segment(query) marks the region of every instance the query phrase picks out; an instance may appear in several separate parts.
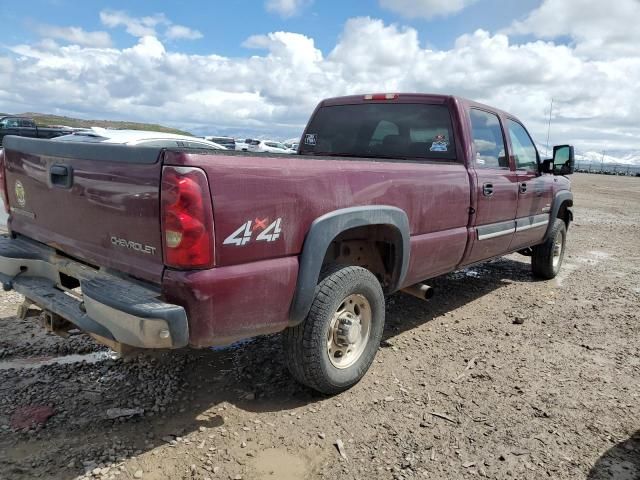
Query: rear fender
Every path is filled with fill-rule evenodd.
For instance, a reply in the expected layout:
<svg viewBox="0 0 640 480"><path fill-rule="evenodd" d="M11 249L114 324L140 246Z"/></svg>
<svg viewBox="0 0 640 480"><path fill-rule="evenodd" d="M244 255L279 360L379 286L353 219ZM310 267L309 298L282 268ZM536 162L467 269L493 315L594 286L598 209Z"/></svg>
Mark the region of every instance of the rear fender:
<svg viewBox="0 0 640 480"><path fill-rule="evenodd" d="M408 270L410 250L410 234L408 218L405 212L397 207L387 206L363 206L341 209L328 213L316 219L312 224L306 237L300 257L298 279L295 293L290 312L290 326L295 326L302 322L310 310L323 262L325 253L335 238L345 231L362 226L387 225L397 229L401 238L401 244L395 250L395 263L399 265L388 289L389 293L396 291L403 282Z"/></svg>

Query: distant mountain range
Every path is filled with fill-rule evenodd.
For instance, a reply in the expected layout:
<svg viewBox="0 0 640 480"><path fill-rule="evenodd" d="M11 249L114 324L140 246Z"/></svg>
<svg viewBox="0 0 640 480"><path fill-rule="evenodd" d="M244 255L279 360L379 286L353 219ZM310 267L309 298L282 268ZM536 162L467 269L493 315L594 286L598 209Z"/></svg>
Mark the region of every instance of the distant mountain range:
<svg viewBox="0 0 640 480"><path fill-rule="evenodd" d="M603 152L598 152L590 151L586 152L576 153L576 161L580 162L598 164L603 163L608 164L612 163L626 165L631 165L636 166L640 165L640 151L620 152L616 152L612 154L605 153L603 158Z"/></svg>
<svg viewBox="0 0 640 480"><path fill-rule="evenodd" d="M191 133L177 129L156 124L152 124L123 121L99 120L91 120L79 119L71 117L29 112L17 114L6 114L0 113L0 116L11 115L23 116L33 118L38 126L65 126L77 128L83 128L98 127L116 129L146 130L187 135L191 135Z"/></svg>

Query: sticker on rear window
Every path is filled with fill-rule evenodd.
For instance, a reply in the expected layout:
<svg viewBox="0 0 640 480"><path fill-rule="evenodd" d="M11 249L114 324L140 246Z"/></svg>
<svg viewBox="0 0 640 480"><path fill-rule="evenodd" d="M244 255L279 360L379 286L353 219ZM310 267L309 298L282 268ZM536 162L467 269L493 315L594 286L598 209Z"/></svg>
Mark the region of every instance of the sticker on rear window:
<svg viewBox="0 0 640 480"><path fill-rule="evenodd" d="M305 136L304 143L307 145L315 146L317 143L317 134L313 133L315 134L306 134Z"/></svg>
<svg viewBox="0 0 640 480"><path fill-rule="evenodd" d="M435 136L431 145L430 150L432 152L447 152L448 150L448 143L446 140L445 135L440 135Z"/></svg>

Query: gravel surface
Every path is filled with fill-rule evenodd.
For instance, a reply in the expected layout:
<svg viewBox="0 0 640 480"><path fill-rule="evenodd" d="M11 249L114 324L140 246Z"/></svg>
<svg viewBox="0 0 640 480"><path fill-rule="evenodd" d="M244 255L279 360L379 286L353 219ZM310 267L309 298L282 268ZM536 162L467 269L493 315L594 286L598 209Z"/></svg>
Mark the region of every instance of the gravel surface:
<svg viewBox="0 0 640 480"><path fill-rule="evenodd" d="M329 478L333 479L410 478L640 479L640 179L579 174L573 177L576 204L562 274L553 281L533 281L528 258L516 255L431 280L437 294L429 304L399 293L388 300L386 334L371 370L357 387L334 397L322 397L295 383L284 368L279 336L264 337L225 350L184 352L126 360L114 357L83 334L65 340L43 332L33 319L19 320L13 316L21 298L13 293L1 293L0 309L0 479L263 479Z"/></svg>

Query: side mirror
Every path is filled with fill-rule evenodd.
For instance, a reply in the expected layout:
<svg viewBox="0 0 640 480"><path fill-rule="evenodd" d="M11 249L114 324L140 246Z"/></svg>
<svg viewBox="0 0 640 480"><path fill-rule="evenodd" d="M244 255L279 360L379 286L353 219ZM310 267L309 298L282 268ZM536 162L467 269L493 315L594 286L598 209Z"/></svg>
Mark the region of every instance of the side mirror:
<svg viewBox="0 0 640 480"><path fill-rule="evenodd" d="M541 173L547 173L551 174L554 173L553 166L553 159L545 159L544 161L543 159L540 169Z"/></svg>
<svg viewBox="0 0 640 480"><path fill-rule="evenodd" d="M568 175L574 173L574 167L575 163L574 150L573 146L569 145L561 145L559 146L554 146L553 151L553 158L552 162L553 166L553 175Z"/></svg>

